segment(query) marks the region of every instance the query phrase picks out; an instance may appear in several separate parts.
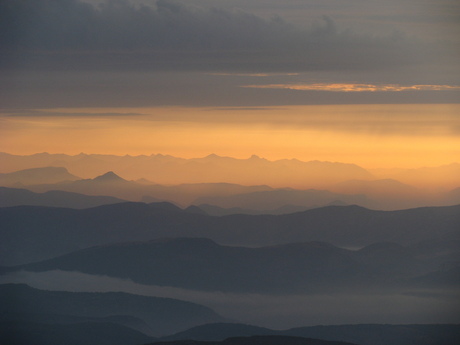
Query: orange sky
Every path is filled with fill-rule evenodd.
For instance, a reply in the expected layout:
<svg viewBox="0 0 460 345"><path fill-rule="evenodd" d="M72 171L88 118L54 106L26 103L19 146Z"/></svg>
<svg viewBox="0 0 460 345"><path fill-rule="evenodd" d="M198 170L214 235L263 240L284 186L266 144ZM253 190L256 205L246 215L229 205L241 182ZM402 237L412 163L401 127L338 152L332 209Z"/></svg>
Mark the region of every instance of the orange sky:
<svg viewBox="0 0 460 345"><path fill-rule="evenodd" d="M185 158L200 157L213 153L245 159L253 154L272 160L286 158L295 158L306 161L311 160L337 161L357 164L367 168L435 166L460 161L460 138L458 134L460 126L460 105L325 105L321 106L297 106L254 108L100 108L92 109L74 108L28 111L12 116L4 113L1 119L1 151L17 154L30 154L42 152L75 154L79 153L142 154L163 153Z"/></svg>

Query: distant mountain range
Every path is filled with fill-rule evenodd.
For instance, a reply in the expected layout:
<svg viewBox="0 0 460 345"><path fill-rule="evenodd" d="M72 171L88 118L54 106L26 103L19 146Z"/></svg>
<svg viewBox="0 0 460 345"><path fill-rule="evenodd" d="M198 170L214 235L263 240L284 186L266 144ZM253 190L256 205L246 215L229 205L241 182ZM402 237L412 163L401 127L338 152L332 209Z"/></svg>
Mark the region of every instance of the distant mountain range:
<svg viewBox="0 0 460 345"><path fill-rule="evenodd" d="M369 200L365 195L352 195L338 194L323 190L304 190L282 189L251 192L249 193L239 194L227 196L209 197L201 197L194 201L194 204L199 205L204 204L216 206L223 208L238 208L261 211L266 210L271 210L275 211L283 208L289 206L303 207L304 209L313 208L324 206L339 201L345 204L370 205L377 205L375 201Z"/></svg>
<svg viewBox="0 0 460 345"><path fill-rule="evenodd" d="M214 216L225 216L237 214L258 215L268 214L272 215L276 215L289 214L293 213L306 211L306 210L319 207L320 206L314 206L310 207L287 204L283 206L273 209L269 210L263 209L264 210L238 207L231 207L227 208L214 205L206 204L200 204L197 206L191 206L193 207L197 207L201 210L206 214ZM338 205L343 206L348 205L341 201L334 201L324 206ZM188 207L187 210L191 210Z"/></svg>
<svg viewBox="0 0 460 345"><path fill-rule="evenodd" d="M242 159L212 155L201 158L185 159L162 155L140 156L38 154L21 157L0 152L0 277L3 282L21 282L47 289L62 289L69 285L76 291L111 289L124 292L65 292L39 290L22 284L0 284L0 344L69 345L138 345L143 344L212 345L330 345L334 344L379 345L451 345L459 343L459 325L362 325L320 326L273 330L302 325L366 322L457 322L456 303L460 281L460 164L418 169L377 169L369 171L353 164L290 160L269 161L258 156ZM132 291L171 297L165 298L132 295ZM268 327L224 323L229 319Z"/></svg>
<svg viewBox="0 0 460 345"><path fill-rule="evenodd" d="M42 260L96 245L130 241L143 241L167 237L202 237L211 239L221 244L251 246L259 246L310 241L321 241L347 247L360 247L379 242L389 241L405 245L432 239L451 240L459 238L460 218L460 206L422 208L397 211L374 211L355 206L333 206L314 209L303 212L279 216L267 215L235 215L216 217L180 209L175 205L167 203L120 203L81 210L62 208L23 206L0 208L0 265L13 265Z"/></svg>
<svg viewBox="0 0 460 345"><path fill-rule="evenodd" d="M441 270L444 264L460 259L460 242L433 242L407 247L389 243L375 244L356 251L339 248L323 242L309 242L257 248L231 247L221 246L207 239L178 238L100 246L79 251L45 261L17 267L28 271L48 271L52 270L73 271L127 279L143 284L175 287L196 290L247 293L279 293L283 294L319 292L358 291L363 287L370 288L385 288L393 286L411 286L417 277ZM429 283L442 286L449 282L432 279ZM423 287L419 280L417 287Z"/></svg>
<svg viewBox="0 0 460 345"><path fill-rule="evenodd" d="M25 185L47 184L60 183L58 182L79 180L82 179L78 177L69 173L66 168L62 167L47 167L41 168L34 168L17 171L9 173L0 173L0 186L4 186L17 187Z"/></svg>
<svg viewBox="0 0 460 345"><path fill-rule="evenodd" d="M330 205L349 205L354 204L373 209L392 210L428 206L445 206L460 203L460 194L455 190L433 193L391 179L379 180L348 180L329 185L328 190L309 189L303 190L288 188L273 188L266 185L247 186L231 183L199 183L171 185L154 184L144 179L129 181L110 171L91 179L80 179L68 172L66 168L45 167L18 171L0 176L0 186L22 188L38 193L53 191L63 191L95 196L107 196L130 201L156 202L165 201L172 202L185 208L191 205L209 205L227 210L210 209L210 214L219 215L240 213L245 214L285 214ZM61 199L64 207L73 207L72 202ZM41 205L36 200L32 205Z"/></svg>
<svg viewBox="0 0 460 345"><path fill-rule="evenodd" d="M92 196L76 193L60 191L49 191L42 193L37 193L24 189L0 187L0 207L6 207L26 205L73 208L80 209L93 207L123 202L126 202L126 200L108 196Z"/></svg>
<svg viewBox="0 0 460 345"><path fill-rule="evenodd" d="M20 181L29 190L42 193L56 190L95 196L105 195L135 201L153 202L164 201L171 201L185 206L191 204L210 204L224 208L241 208L245 214L251 212L243 210L254 210L260 213L285 213L282 208L296 207L301 210L323 206L338 201L346 204L377 205L376 203L362 195L350 195L338 194L327 191L312 190L274 189L265 185L253 186L245 186L227 183L215 183L183 184L172 186L166 186L126 180L111 171L91 179L85 179L61 181L57 183L37 184L30 184L37 179L24 179ZM40 174L56 169L47 167L32 169ZM15 173L20 175L22 171Z"/></svg>
<svg viewBox="0 0 460 345"><path fill-rule="evenodd" d="M26 169L51 166L58 167L64 167L73 173L84 178L89 178L103 174L108 171L113 171L117 174L131 180L146 179L159 184L202 183L225 182L246 185L254 185L265 184L274 187L289 187L299 189L327 189L333 184L349 180L378 180L393 179L403 183L419 187L442 188L446 190L451 190L460 186L460 163L454 163L437 167L425 167L414 169L379 169L367 170L353 164L314 161L304 162L294 159L286 159L271 161L255 156L245 159L238 159L213 155L201 158L187 159L158 154L135 156L123 156L92 154L85 154L73 155L40 153L26 156L22 156L5 153L0 153L0 165L5 173Z"/></svg>
<svg viewBox="0 0 460 345"><path fill-rule="evenodd" d="M255 156L248 159L238 159L227 157L221 157L213 154L202 158L186 159L163 155L139 156L121 156L88 154L81 154L74 156L43 153L26 156L18 156L0 152L0 165L6 167L12 171L29 168L53 166L65 167L74 173L86 178L103 174L108 171L113 171L118 174L132 180L144 178L160 184L199 183L217 183L224 182L247 185L267 184L272 186L285 187L286 181L300 188L322 188L333 183L353 179L372 179L372 174L357 165L343 163L314 161L304 162L295 159L271 161Z"/></svg>
<svg viewBox="0 0 460 345"><path fill-rule="evenodd" d="M441 187L447 190L450 190L459 186L460 172L460 162L453 163L435 167L424 167L409 169L374 169L370 170L373 175L377 179L394 179L404 183L421 187L437 188Z"/></svg>

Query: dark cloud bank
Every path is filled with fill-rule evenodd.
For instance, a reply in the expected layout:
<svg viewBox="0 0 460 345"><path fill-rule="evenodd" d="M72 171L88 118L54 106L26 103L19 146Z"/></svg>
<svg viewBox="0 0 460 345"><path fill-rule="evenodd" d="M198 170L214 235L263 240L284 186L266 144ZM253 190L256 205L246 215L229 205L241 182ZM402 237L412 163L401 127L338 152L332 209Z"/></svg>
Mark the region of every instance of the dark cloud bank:
<svg viewBox="0 0 460 345"><path fill-rule="evenodd" d="M1 68L51 68L72 69L91 68L114 70L126 69L179 70L264 71L349 70L371 70L401 67L428 61L433 55L426 46L403 34L395 32L384 36L376 36L339 29L331 18L324 17L306 29L297 28L278 17L268 20L249 13L215 8L208 9L194 8L171 0L157 0L154 6L134 5L122 0L110 1L95 6L78 0L5 0L0 3L0 45L5 53L1 61ZM444 55L437 51L436 56Z"/></svg>

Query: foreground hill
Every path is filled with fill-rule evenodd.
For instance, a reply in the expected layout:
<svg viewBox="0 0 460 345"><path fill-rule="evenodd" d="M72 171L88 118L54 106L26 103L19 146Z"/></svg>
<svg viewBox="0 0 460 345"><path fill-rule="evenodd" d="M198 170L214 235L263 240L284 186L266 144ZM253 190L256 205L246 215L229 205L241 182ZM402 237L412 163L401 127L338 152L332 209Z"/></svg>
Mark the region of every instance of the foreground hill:
<svg viewBox="0 0 460 345"><path fill-rule="evenodd" d="M331 341L344 341L364 345L406 345L410 344L419 345L456 345L460 339L460 325L454 324L446 324L406 325L393 325L389 324L381 325L377 324L357 325L338 325L303 327L280 331L240 324L236 324L218 323L198 326L183 332L160 339L166 341L177 341L176 344L181 344L180 340L188 339L198 341L216 342L221 341L230 337L247 337L255 335L277 335L303 337L321 339Z"/></svg>
<svg viewBox="0 0 460 345"><path fill-rule="evenodd" d="M0 286L0 314L3 321L23 323L69 324L92 323L110 323L132 328L153 335L166 335L198 325L213 322L223 321L224 319L209 308L193 303L173 299L141 296L118 292L94 293L51 291L38 290L22 284L5 284Z"/></svg>
<svg viewBox="0 0 460 345"><path fill-rule="evenodd" d="M310 241L323 241L339 246L360 247L379 242L392 242L406 245L422 241L435 239L450 240L459 239L460 217L460 205L447 207L433 207L386 212L382 211L374 211L355 206L335 206L320 208L292 214L275 216L271 215L236 215L216 217L186 211L167 203L120 203L81 210L61 208L25 206L0 208L0 265L13 265L42 260L96 245L130 241L142 241L168 237L205 237L225 245L259 246Z"/></svg>
<svg viewBox="0 0 460 345"><path fill-rule="evenodd" d="M275 335L273 336L258 336L242 337L228 338L222 341L196 341L192 340L167 342L155 342L150 345L354 345L350 343L339 341L329 341L314 339L290 336L285 336Z"/></svg>
<svg viewBox="0 0 460 345"><path fill-rule="evenodd" d="M43 193L35 193L25 189L0 187L0 207L6 207L26 205L41 206L75 208L80 209L100 206L102 205L126 202L126 200L108 196L92 196L76 193L60 191L50 191Z"/></svg>
<svg viewBox="0 0 460 345"><path fill-rule="evenodd" d="M153 340L152 338L140 332L118 324L100 322L96 323L56 324L45 324L37 322L22 322L0 321L0 343L11 345L22 345L26 344L41 345L135 345L144 344Z"/></svg>
<svg viewBox="0 0 460 345"><path fill-rule="evenodd" d="M144 242L126 243L94 247L69 254L42 262L18 267L29 271L47 271L52 270L73 271L121 278L144 284L175 287L196 290L247 293L300 293L350 291L358 291L364 287L368 289L380 289L398 286L411 286L420 275L435 272L445 264L460 258L460 246L458 241L454 246L451 242L408 247L387 243L374 244L357 251L340 248L321 242L310 242L255 248L221 246L207 239L178 238ZM448 282L440 281L442 287ZM423 286L421 280L417 287Z"/></svg>

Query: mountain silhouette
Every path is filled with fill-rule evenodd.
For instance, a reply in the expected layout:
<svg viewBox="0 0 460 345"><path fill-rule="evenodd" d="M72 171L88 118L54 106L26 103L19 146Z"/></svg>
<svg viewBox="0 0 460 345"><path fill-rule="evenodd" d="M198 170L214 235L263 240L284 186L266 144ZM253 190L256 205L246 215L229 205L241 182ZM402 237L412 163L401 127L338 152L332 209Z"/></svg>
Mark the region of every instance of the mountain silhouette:
<svg viewBox="0 0 460 345"><path fill-rule="evenodd" d="M328 205L334 202L347 205L354 204L369 208L387 210L403 209L431 205L450 205L455 204L456 197L445 193L431 193L402 183L393 179L372 180L368 177L363 180L353 180L343 181L327 186L329 190L310 189L274 188L264 185L243 185L232 183L185 183L173 185L163 185L151 183L144 179L129 181L121 177L112 170L94 178L80 179L70 176L64 181L65 176L55 176L49 171L50 177L44 179L45 168L28 170L27 187L17 178L4 183L9 186L24 187L35 192L44 192L54 190L58 190L91 195L105 195L132 201L154 202L161 201L168 201L186 207L192 204L197 205L206 204L232 210L228 211L222 210L211 214L219 215L240 213L245 214L285 214ZM226 162L234 159L221 157L218 159L210 157L218 162ZM269 164L265 159L253 158L248 161L259 161ZM195 160L184 164L195 166L200 164ZM312 166L326 164L325 162L312 162ZM8 174L14 176L20 172ZM289 164L297 164L290 161Z"/></svg>
<svg viewBox="0 0 460 345"><path fill-rule="evenodd" d="M70 324L46 324L38 322L20 321L4 321L0 320L0 342L3 344L12 344L57 345L79 345L83 344L88 345L131 345L144 344L150 342L154 339L140 332L125 326L117 324L105 322L85 322Z"/></svg>
<svg viewBox="0 0 460 345"><path fill-rule="evenodd" d="M299 337L275 335L273 336L256 336L244 337L228 338L222 341L214 341L208 342L188 340L186 342L182 341L170 342L157 342L150 344L153 345L192 345L357 345L346 342L336 341L329 341Z"/></svg>
<svg viewBox="0 0 460 345"><path fill-rule="evenodd" d="M197 205L204 204L208 204L224 208L240 208L252 210L275 210L290 205L294 205L304 207L305 209L319 207L339 200L348 204L372 205L374 201L368 200L364 195L350 195L338 194L327 191L319 190L303 190L281 189L266 191L259 191L248 193L217 197L204 197L196 199L193 203Z"/></svg>
<svg viewBox="0 0 460 345"><path fill-rule="evenodd" d="M373 288L382 288L390 286L405 286L411 279L424 274L430 273L438 267L440 257L436 255L428 259L430 253L425 246L420 252L414 246L406 248L396 244L388 243L374 244L357 251L339 248L324 242L309 242L254 248L221 246L208 239L192 238L176 238L143 242L125 243L93 247L41 262L16 267L30 271L47 271L52 270L75 271L91 274L103 275L131 280L138 283L183 288L194 290L255 293L303 293L333 291L359 291L360 287ZM431 253L436 253L442 248L446 251L450 246L448 242L446 248L438 245ZM452 255L460 256L460 245L453 250Z"/></svg>
<svg viewBox="0 0 460 345"><path fill-rule="evenodd" d="M0 153L0 166L7 167L12 171L30 168L59 165L67 168L75 174L84 178L88 178L111 171L130 180L136 180L142 178L154 181L159 184L165 184L227 182L244 185L266 184L275 187L291 187L301 189L315 188L325 189L334 184L349 180L363 180L392 179L421 188L440 188L448 190L460 186L460 164L456 163L435 167L428 167L413 169L379 169L367 170L353 164L314 161L304 162L294 159L284 159L273 161L255 157L247 159L238 159L213 155L202 158L187 159L159 154L132 156L124 156L93 154L70 155L42 153L24 156Z"/></svg>
<svg viewBox="0 0 460 345"><path fill-rule="evenodd" d="M225 182L244 185L256 185L263 184L272 186L285 187L285 180L303 189L308 188L323 188L330 184L352 179L369 179L373 178L372 174L357 165L344 163L315 161L305 162L297 160L285 160L272 161L254 156L247 159L238 159L230 157L223 157L213 154L200 158L184 159L160 154L147 156L123 156L92 154L68 155L56 155L44 153L27 156L21 156L6 154L0 154L0 164L8 166L12 169L20 169L24 166L34 167L38 164L45 165L53 164L57 160L66 167L80 176L87 178L107 172L112 171L130 180L145 179L168 185L184 183L216 183Z"/></svg>
<svg viewBox="0 0 460 345"><path fill-rule="evenodd" d="M188 340L215 341L221 341L231 337L243 337L257 335L277 335L279 332L267 328L261 327L238 323L211 323L213 324L200 325L172 335L160 338L161 341Z"/></svg>
<svg viewBox="0 0 460 345"><path fill-rule="evenodd" d="M23 284L5 284L0 286L0 312L3 320L18 321L18 315L23 315L21 320L25 322L56 323L77 323L95 321L87 318L103 318L98 322L106 322L117 323L122 326L138 328L138 331L147 332L151 335L168 335L194 326L211 322L223 322L223 318L212 310L199 304L166 298L150 297L117 292L107 292L103 293L87 292L46 291L33 288ZM60 316L61 322L57 322L58 317L51 321L50 315Z"/></svg>
<svg viewBox="0 0 460 345"><path fill-rule="evenodd" d="M0 208L0 265L14 265L41 260L97 245L131 241L142 241L166 237L203 237L212 239L221 244L247 246L263 246L286 243L312 241L321 241L347 247L361 247L378 242L391 242L407 245L426 240L440 239L447 240L458 239L458 230L460 226L460 206L422 208L396 211L374 211L355 206L330 206L287 215L235 215L216 217L184 211L172 204L154 203L150 204L138 203L119 203L80 210L61 208L23 206Z"/></svg>
<svg viewBox="0 0 460 345"><path fill-rule="evenodd" d="M126 202L125 200L107 196L90 196L82 194L62 191L50 191L43 193L37 193L24 189L0 187L0 207L7 207L25 205L57 207L78 208L77 209L94 207L102 205Z"/></svg>
<svg viewBox="0 0 460 345"><path fill-rule="evenodd" d="M216 341L222 341L230 337L247 337L257 335L272 335L293 336L320 339L330 341L341 341L365 345L405 345L409 344L426 345L452 345L457 343L460 338L460 328L458 324L446 324L398 325L387 324L383 325L375 324L343 325L335 325L302 327L279 331L242 324L229 324L215 323L194 327L188 330L166 337L158 340L165 341L176 340L178 344L182 340L190 340L211 342Z"/></svg>
<svg viewBox="0 0 460 345"><path fill-rule="evenodd" d="M126 180L122 178L117 175L112 171L110 171L102 175L98 176L93 179L93 181L102 182L127 182Z"/></svg>
<svg viewBox="0 0 460 345"><path fill-rule="evenodd" d="M27 169L9 173L0 173L0 186L10 186L44 184L59 183L65 181L70 181L79 180L80 178L74 175L70 174L66 168L62 167L42 167L36 168Z"/></svg>

